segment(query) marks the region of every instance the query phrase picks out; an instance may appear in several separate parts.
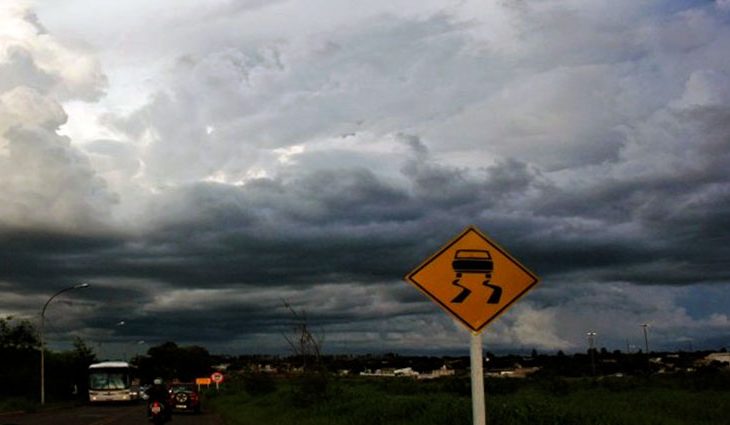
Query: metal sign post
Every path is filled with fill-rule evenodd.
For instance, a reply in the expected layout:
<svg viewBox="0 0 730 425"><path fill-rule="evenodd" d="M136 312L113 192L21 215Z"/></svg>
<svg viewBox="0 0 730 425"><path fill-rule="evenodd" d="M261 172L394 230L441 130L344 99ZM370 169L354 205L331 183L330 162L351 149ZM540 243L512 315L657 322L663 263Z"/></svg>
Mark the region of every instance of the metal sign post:
<svg viewBox="0 0 730 425"><path fill-rule="evenodd" d="M485 398L481 332L484 327L503 313L538 283L539 278L475 227L471 226L419 265L404 279L413 284L471 331L471 370L472 400L474 425L486 425Z"/></svg>
<svg viewBox="0 0 730 425"><path fill-rule="evenodd" d="M216 384L216 390L220 392L220 384L224 379L224 377L222 373L218 372L214 372L210 377L212 381Z"/></svg>
<svg viewBox="0 0 730 425"><path fill-rule="evenodd" d="M471 332L471 343L470 354L472 401L473 425L486 425L485 393L484 382L482 344L482 334Z"/></svg>

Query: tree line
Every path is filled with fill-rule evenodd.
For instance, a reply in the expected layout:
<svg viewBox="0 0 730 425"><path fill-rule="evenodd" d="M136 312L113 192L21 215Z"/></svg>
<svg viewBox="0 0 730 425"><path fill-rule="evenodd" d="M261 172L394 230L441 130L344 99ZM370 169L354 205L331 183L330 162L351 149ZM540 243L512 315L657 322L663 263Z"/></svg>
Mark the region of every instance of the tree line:
<svg viewBox="0 0 730 425"><path fill-rule="evenodd" d="M33 323L28 320L0 317L0 389L0 398L15 398L38 402L40 398L40 341L38 331ZM63 351L45 350L45 389L47 401L86 401L88 389L88 366L100 361L94 351L83 339L76 337L73 342L73 349ZM141 383L151 383L155 378L160 377L168 381L175 379L185 382L194 382L195 378L209 376L213 360L207 349L199 346L179 346L173 342L166 342L148 349L147 354L134 357L130 362L136 366Z"/></svg>
<svg viewBox="0 0 730 425"><path fill-rule="evenodd" d="M17 320L11 317L0 318L0 389L0 395L7 397L16 397L31 400L40 399L40 340L35 326L29 320ZM45 350L45 392L48 400L65 400L81 395L87 387L87 370L89 365L97 360L93 350L78 336L73 343L73 349L60 352Z"/></svg>

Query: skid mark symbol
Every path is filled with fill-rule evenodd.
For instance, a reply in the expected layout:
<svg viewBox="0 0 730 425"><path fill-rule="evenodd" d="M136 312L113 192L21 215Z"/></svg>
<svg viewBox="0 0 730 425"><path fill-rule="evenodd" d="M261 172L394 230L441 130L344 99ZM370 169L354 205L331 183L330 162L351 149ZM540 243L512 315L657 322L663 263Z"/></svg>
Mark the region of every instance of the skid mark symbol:
<svg viewBox="0 0 730 425"><path fill-rule="evenodd" d="M481 250L463 249L456 252L451 266L456 274L456 279L452 281L452 285L462 289L451 301L453 303L461 303L468 298L472 291L460 283L464 273L471 274L483 274L485 278L482 285L492 290L486 304L498 304L502 295L502 289L500 286L490 283L493 270L493 262L489 251Z"/></svg>

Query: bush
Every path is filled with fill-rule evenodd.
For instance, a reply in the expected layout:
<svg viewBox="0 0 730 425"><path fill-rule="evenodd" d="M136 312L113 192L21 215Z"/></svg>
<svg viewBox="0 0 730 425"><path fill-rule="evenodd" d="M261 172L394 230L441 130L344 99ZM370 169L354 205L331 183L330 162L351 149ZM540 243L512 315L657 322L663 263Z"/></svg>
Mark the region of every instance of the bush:
<svg viewBox="0 0 730 425"><path fill-rule="evenodd" d="M709 389L721 391L730 391L730 372L717 367L713 365L698 369L694 374L682 374L682 384L684 388L690 388L696 391L710 390Z"/></svg>
<svg viewBox="0 0 730 425"><path fill-rule="evenodd" d="M525 386L525 380L514 378L494 378L485 380L485 390L487 394L498 395L507 395L515 393L521 388Z"/></svg>
<svg viewBox="0 0 730 425"><path fill-rule="evenodd" d="M300 375L296 376L292 379L292 404L299 407L307 407L311 405L327 399L329 383L329 378L326 372L322 371L320 372L306 372Z"/></svg>
<svg viewBox="0 0 730 425"><path fill-rule="evenodd" d="M568 381L564 378L555 376L547 378L541 379L537 381L537 385L536 387L548 394L556 396L567 396L572 393L574 389Z"/></svg>
<svg viewBox="0 0 730 425"><path fill-rule="evenodd" d="M0 412L9 412L16 411L33 412L37 411L38 407L38 403L29 399L13 397L14 398L8 398L0 401Z"/></svg>
<svg viewBox="0 0 730 425"><path fill-rule="evenodd" d="M250 372L245 374L243 379L244 389L250 396L257 396L267 394L276 391L276 383L274 379L270 374L257 372Z"/></svg>
<svg viewBox="0 0 730 425"><path fill-rule="evenodd" d="M471 397L471 390L470 379L461 377L446 377L437 381L439 385L441 392L447 393L454 394L458 396Z"/></svg>

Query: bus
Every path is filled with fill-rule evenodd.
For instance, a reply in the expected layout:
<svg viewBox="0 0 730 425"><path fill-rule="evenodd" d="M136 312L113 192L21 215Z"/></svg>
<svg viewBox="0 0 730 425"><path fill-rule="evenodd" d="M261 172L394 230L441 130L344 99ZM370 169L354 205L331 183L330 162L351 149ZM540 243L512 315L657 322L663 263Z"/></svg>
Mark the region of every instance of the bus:
<svg viewBox="0 0 730 425"><path fill-rule="evenodd" d="M89 400L91 403L108 402L128 402L140 400L139 381L136 376L136 368L127 362L113 361L109 362L96 363L89 366Z"/></svg>

